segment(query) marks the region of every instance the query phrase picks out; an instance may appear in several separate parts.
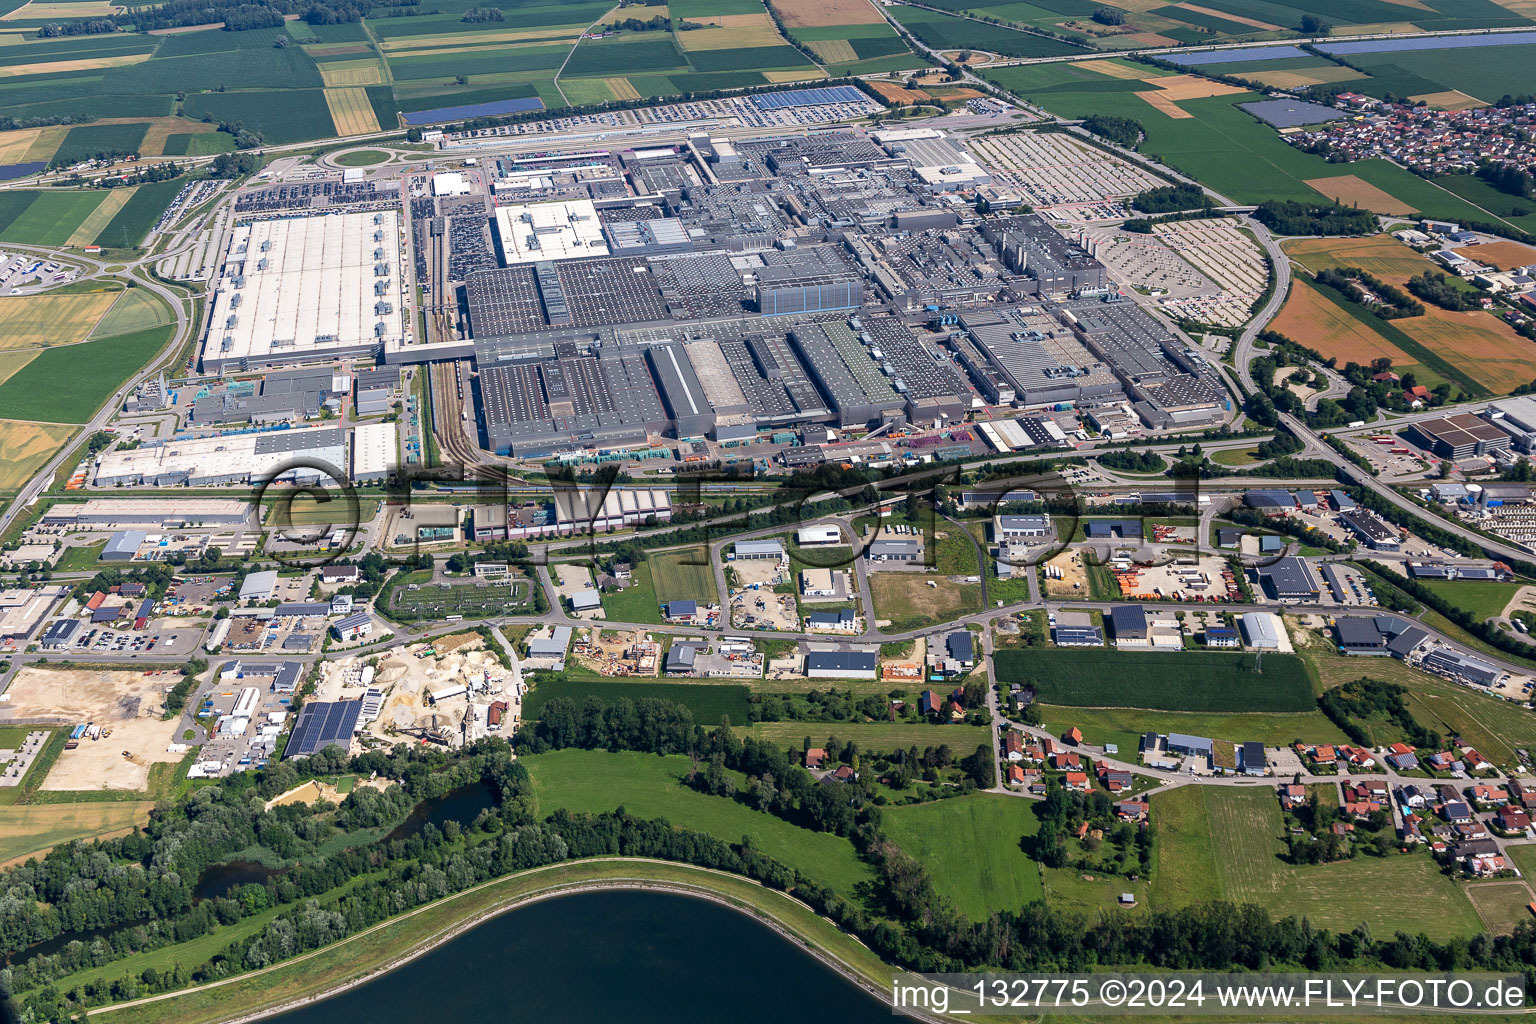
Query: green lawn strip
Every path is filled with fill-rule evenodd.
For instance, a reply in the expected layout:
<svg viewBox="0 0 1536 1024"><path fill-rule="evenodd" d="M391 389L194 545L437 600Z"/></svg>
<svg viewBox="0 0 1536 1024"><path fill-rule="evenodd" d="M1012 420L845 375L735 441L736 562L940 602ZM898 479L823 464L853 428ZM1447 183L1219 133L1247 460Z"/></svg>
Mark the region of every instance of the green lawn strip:
<svg viewBox="0 0 1536 1024"><path fill-rule="evenodd" d="M990 731L987 727L958 724L937 725L922 723L842 722L784 721L755 723L748 730L754 737L776 743L781 746L798 748L805 737L809 737L814 745L823 745L828 737L855 742L861 750L887 753L907 749L915 744L921 750L930 746L948 745L957 757L973 752L977 745L990 744Z"/></svg>
<svg viewBox="0 0 1536 1024"><path fill-rule="evenodd" d="M558 809L596 813L622 808L639 818L664 818L676 826L706 833L727 842L738 843L747 834L761 851L856 900L856 890L874 876L871 867L859 860L850 840L804 829L725 797L710 796L687 787L682 781L692 766L686 755L662 756L631 752L560 750L519 759L530 773L537 815L543 817Z"/></svg>
<svg viewBox="0 0 1536 1024"><path fill-rule="evenodd" d="M602 605L607 618L621 622L661 624L663 620L653 582L653 568L650 561L634 564L632 576L627 587L621 591L604 592L601 596Z"/></svg>
<svg viewBox="0 0 1536 1024"><path fill-rule="evenodd" d="M1428 580L1420 583L1447 601L1483 620L1501 615L1523 584L1457 580L1448 581Z"/></svg>
<svg viewBox="0 0 1536 1024"><path fill-rule="evenodd" d="M1034 650L998 652L993 659L999 683L1019 682L1034 685L1042 702L1087 707L1138 707L1169 711L1300 712L1313 710L1315 704L1303 661L1296 655L1265 654L1261 660L1253 655L1234 652L1195 651L1173 652L1130 652L1106 650Z"/></svg>
<svg viewBox="0 0 1536 1024"><path fill-rule="evenodd" d="M534 895L585 885L622 884L682 886L717 895L745 912L787 928L811 948L827 952L882 988L888 988L894 972L858 941L792 898L736 876L678 864L618 858L606 858L557 864L499 879L444 899L325 948L312 955L218 985L119 1010L95 1010L93 1014L108 1014L113 1024L194 1024L270 1009L296 999L316 997L395 962L412 951L424 950L480 916L501 912Z"/></svg>
<svg viewBox="0 0 1536 1024"><path fill-rule="evenodd" d="M1038 864L1024 853L1020 840L1039 831L1034 802L1000 794L976 793L960 797L884 809L882 819L885 832L915 858L924 863L936 887L967 917L982 921L995 911L1019 911L1024 905L1043 898Z"/></svg>
<svg viewBox="0 0 1536 1024"><path fill-rule="evenodd" d="M665 604L675 600L693 599L701 604L719 604L713 567L706 549L701 547L651 555L645 564L650 568L657 603Z"/></svg>
<svg viewBox="0 0 1536 1024"><path fill-rule="evenodd" d="M1238 742L1256 740L1269 745L1288 745L1296 738L1315 743L1348 743L1348 737L1320 711L1288 713L1216 713L1159 711L1119 708L1088 708L1070 707L1041 703L1040 709L1046 727L1057 734L1076 726L1082 730L1086 742L1097 745L1107 742L1119 743L1121 758L1134 757L1139 747L1139 736L1146 731L1177 732Z"/></svg>
<svg viewBox="0 0 1536 1024"><path fill-rule="evenodd" d="M1150 816L1157 831L1157 841L1154 845L1154 860L1152 896L1156 909L1164 912L1219 897L1212 887L1217 875L1216 852L1202 786L1188 785L1167 792L1154 794L1149 800Z"/></svg>

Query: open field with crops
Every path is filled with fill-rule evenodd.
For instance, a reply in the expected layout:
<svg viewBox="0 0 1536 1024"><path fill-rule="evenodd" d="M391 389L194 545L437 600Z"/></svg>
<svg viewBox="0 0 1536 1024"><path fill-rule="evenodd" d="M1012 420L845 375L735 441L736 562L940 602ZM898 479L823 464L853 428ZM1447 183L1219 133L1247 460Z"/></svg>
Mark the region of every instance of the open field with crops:
<svg viewBox="0 0 1536 1024"><path fill-rule="evenodd" d="M168 325L71 346L47 349L0 384L0 408L11 418L50 422L84 423L131 374L145 365L153 355L169 342L172 330Z"/></svg>
<svg viewBox="0 0 1536 1024"><path fill-rule="evenodd" d="M1254 655L1231 652L1143 652L1050 649L998 652L993 659L999 683L1021 682L1034 686L1041 702L1084 707L1130 707L1177 711L1292 712L1312 710L1315 704L1303 661L1295 655L1266 654L1260 663Z"/></svg>
<svg viewBox="0 0 1536 1024"><path fill-rule="evenodd" d="M75 344L86 338L121 295L117 289L69 293L47 293L19 296L0 296L0 351L41 348Z"/></svg>
<svg viewBox="0 0 1536 1024"><path fill-rule="evenodd" d="M1424 315L1385 322L1324 288L1311 284L1298 287L1275 323L1275 329L1305 344L1321 343L1323 355L1364 364L1380 356L1391 358L1399 374L1403 365L1421 364L1436 377L1460 383L1469 390L1504 394L1536 377L1536 352L1513 329L1491 313L1482 311L1452 312L1426 302ZM1285 252L1312 273L1328 267L1355 266L1400 287L1413 275L1436 269L1430 261L1386 234L1356 239L1304 239L1284 243Z"/></svg>
<svg viewBox="0 0 1536 1024"><path fill-rule="evenodd" d="M1038 833L1039 823L1033 802L997 794L975 793L967 796L888 808L883 815L884 831L908 853L927 865L934 884L962 913L974 920L985 920L993 911L1017 911L1030 902L1043 898L1039 867L1024 851L1023 840Z"/></svg>
<svg viewBox="0 0 1536 1024"><path fill-rule="evenodd" d="M1316 926L1339 930L1351 930L1363 921L1382 934L1397 930L1443 939L1476 934L1482 925L1462 889L1446 877L1423 849L1381 859L1360 853L1350 860L1320 865L1291 865L1280 859L1285 848L1280 811L1272 788L1186 787L1153 796L1151 815L1160 833L1152 895L1158 910L1216 898L1255 903L1276 916L1305 916Z"/></svg>
<svg viewBox="0 0 1536 1024"><path fill-rule="evenodd" d="M137 801L104 801L75 803L0 806L0 867L31 854L41 855L55 846L78 839L86 840L121 833L146 822L152 803Z"/></svg>
<svg viewBox="0 0 1536 1024"><path fill-rule="evenodd" d="M990 742L990 732L986 727L952 724L937 725L925 723L845 722L824 723L818 722L788 721L755 723L749 729L752 735L783 747L800 745L808 735L814 745L823 745L827 738L834 736L845 741L853 741L861 750L883 752L904 751L915 744L920 750L947 744L956 756L963 756Z"/></svg>
<svg viewBox="0 0 1536 1024"><path fill-rule="evenodd" d="M0 493L12 493L26 483L58 450L76 430L75 426L52 423L0 419ZM8 382L0 382L0 396L4 391Z"/></svg>

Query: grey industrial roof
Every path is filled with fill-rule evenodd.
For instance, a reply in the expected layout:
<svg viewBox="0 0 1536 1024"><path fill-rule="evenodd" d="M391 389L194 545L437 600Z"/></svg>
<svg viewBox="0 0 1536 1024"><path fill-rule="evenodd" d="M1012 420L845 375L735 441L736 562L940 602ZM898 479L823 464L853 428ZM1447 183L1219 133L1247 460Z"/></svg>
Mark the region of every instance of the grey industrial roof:
<svg viewBox="0 0 1536 1024"><path fill-rule="evenodd" d="M1335 626L1340 644L1347 647L1366 646L1382 646L1385 639L1377 627L1373 619L1360 617L1337 618Z"/></svg>
<svg viewBox="0 0 1536 1024"><path fill-rule="evenodd" d="M972 635L969 630L958 630L946 636L946 647L950 657L959 661L975 661L974 643Z"/></svg>
<svg viewBox="0 0 1536 1024"><path fill-rule="evenodd" d="M823 651L807 653L805 661L806 671L818 670L829 671L853 671L866 672L876 669L877 657L874 652L848 651Z"/></svg>
<svg viewBox="0 0 1536 1024"><path fill-rule="evenodd" d="M1113 631L1118 638L1121 634L1145 633L1148 629L1148 622L1145 610L1141 605L1124 605L1110 608L1110 618Z"/></svg>

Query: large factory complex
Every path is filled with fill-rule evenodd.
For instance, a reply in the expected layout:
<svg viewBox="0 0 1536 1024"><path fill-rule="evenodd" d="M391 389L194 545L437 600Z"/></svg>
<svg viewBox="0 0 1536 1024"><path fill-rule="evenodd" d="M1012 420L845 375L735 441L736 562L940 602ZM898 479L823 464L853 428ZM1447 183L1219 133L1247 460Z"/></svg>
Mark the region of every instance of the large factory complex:
<svg viewBox="0 0 1536 1024"><path fill-rule="evenodd" d="M1080 427L1117 436L1222 423L1231 413L1227 393L1203 354L1109 279L1088 238L1046 213L977 214L975 198L994 178L959 138L932 128L881 130L834 126L808 133L731 140L700 134L676 144L487 157L476 169L370 180L353 171L340 183L259 186L240 195L225 243L199 362L205 375L266 374L266 381L199 392L187 426L215 431L108 453L97 465L97 486L223 485L281 473L300 482L327 465L378 481L400 463L388 430L351 431L305 422L332 416L347 396L326 374L356 375L359 417L365 380L385 398L399 388L402 365L453 361L463 368L464 431L486 452L517 459L613 457L674 442L751 443L828 428L856 433L889 425L946 430L990 406L980 438L999 450L1060 445ZM843 88L800 90L785 101L812 107L844 102ZM424 305L437 315L416 317L412 270Z"/></svg>

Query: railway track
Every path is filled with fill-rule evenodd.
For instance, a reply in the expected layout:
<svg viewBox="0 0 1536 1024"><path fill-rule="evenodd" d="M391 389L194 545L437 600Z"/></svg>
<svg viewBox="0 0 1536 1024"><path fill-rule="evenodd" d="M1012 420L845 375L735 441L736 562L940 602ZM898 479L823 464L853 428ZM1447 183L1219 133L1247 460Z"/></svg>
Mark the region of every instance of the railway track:
<svg viewBox="0 0 1536 1024"><path fill-rule="evenodd" d="M450 362L429 364L429 377L433 398L433 423L440 451L448 458L465 466L477 465L486 460L479 447L467 435L468 423L464 417L466 390L470 385L463 361L456 360Z"/></svg>

